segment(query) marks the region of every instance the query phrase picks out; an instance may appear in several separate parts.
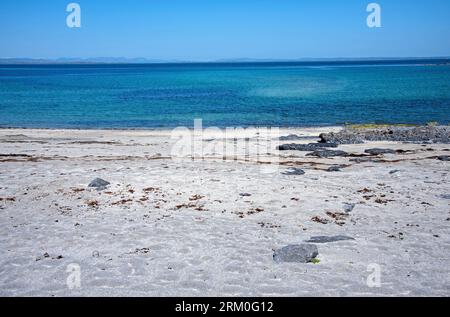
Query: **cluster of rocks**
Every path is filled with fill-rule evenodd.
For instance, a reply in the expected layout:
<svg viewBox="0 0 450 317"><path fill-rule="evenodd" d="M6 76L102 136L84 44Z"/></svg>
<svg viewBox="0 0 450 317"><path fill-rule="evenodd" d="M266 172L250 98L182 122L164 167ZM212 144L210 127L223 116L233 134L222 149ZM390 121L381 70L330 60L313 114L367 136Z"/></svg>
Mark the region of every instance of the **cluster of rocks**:
<svg viewBox="0 0 450 317"><path fill-rule="evenodd" d="M363 129L357 128L346 128L339 132L322 133L319 137L321 143L343 144L359 144L365 141L392 141L401 142L424 143L450 143L450 126L425 126L413 127L391 126L385 127Z"/></svg>

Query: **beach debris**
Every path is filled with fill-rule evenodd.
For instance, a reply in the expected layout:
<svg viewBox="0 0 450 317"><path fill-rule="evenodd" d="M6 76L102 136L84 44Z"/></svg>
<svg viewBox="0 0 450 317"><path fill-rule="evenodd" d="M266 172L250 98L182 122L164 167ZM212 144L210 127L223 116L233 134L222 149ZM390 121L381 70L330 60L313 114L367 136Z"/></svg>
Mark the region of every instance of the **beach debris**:
<svg viewBox="0 0 450 317"><path fill-rule="evenodd" d="M390 174L393 175L391 174L395 174L401 171L399 170L392 170L388 173Z"/></svg>
<svg viewBox="0 0 450 317"><path fill-rule="evenodd" d="M329 211L325 213L328 214L326 215L333 219L336 224L340 226L344 225L346 220L348 216L348 213L337 212L333 212Z"/></svg>
<svg viewBox="0 0 450 317"><path fill-rule="evenodd" d="M314 151L318 149L329 148L336 148L338 144L328 143L317 143L301 144L297 144L293 143L291 144L286 144L278 146L277 149L281 151L293 150L298 151L303 151L307 152L310 151Z"/></svg>
<svg viewBox="0 0 450 317"><path fill-rule="evenodd" d="M249 193L239 193L239 196L244 197L248 197L253 196Z"/></svg>
<svg viewBox="0 0 450 317"><path fill-rule="evenodd" d="M129 254L148 254L150 252L150 248L145 247L143 248L137 248L133 251L128 253Z"/></svg>
<svg viewBox="0 0 450 317"><path fill-rule="evenodd" d="M350 155L347 152L339 150L333 150L323 149L319 149L321 150L316 150L310 153L307 153L306 156L313 156L321 158L337 157L337 156L341 157Z"/></svg>
<svg viewBox="0 0 450 317"><path fill-rule="evenodd" d="M200 195L196 194L192 196L189 198L189 201L194 201L199 200L205 197L206 196L202 196Z"/></svg>
<svg viewBox="0 0 450 317"><path fill-rule="evenodd" d="M277 228L281 228L281 225L273 224L272 223L258 222L259 225L263 228L270 228L272 229Z"/></svg>
<svg viewBox="0 0 450 317"><path fill-rule="evenodd" d="M319 217L320 216L315 216L311 218L312 221L323 224L326 224L330 222L328 219Z"/></svg>
<svg viewBox="0 0 450 317"><path fill-rule="evenodd" d="M143 191L147 193L148 192L158 191L159 189L160 188L151 187L147 187L149 188L144 188Z"/></svg>
<svg viewBox="0 0 450 317"><path fill-rule="evenodd" d="M450 161L450 156L442 155L443 156L438 156L437 159L441 161Z"/></svg>
<svg viewBox="0 0 450 317"><path fill-rule="evenodd" d="M396 152L396 151L391 149L377 148L372 148L370 149L366 149L364 152L371 155L391 154L395 154Z"/></svg>
<svg viewBox="0 0 450 317"><path fill-rule="evenodd" d="M334 236L313 236L308 240L304 242L313 243L327 243L340 241L351 240L356 240L353 238L348 236L342 235L338 235Z"/></svg>
<svg viewBox="0 0 450 317"><path fill-rule="evenodd" d="M286 171L281 174L291 176L298 175L304 175L305 173L305 171L301 169L292 167L286 170Z"/></svg>
<svg viewBox="0 0 450 317"><path fill-rule="evenodd" d="M125 204L133 201L133 199L127 198L129 199L124 199L126 198L122 199L118 201L112 202L111 205L123 205Z"/></svg>
<svg viewBox="0 0 450 317"><path fill-rule="evenodd" d="M0 201L2 201L15 202L16 200L16 198L14 197L0 197Z"/></svg>
<svg viewBox="0 0 450 317"><path fill-rule="evenodd" d="M59 255L55 257L51 257L49 253L47 252L46 252L41 256L36 257L36 261L38 261L48 258L50 258L54 260L57 259L63 259L63 256L61 255Z"/></svg>
<svg viewBox="0 0 450 317"><path fill-rule="evenodd" d="M316 245L312 244L300 244L296 245L290 245L280 248L282 249L275 250L273 256L273 260L277 263L287 262L290 263L309 263L313 261L318 255L318 249Z"/></svg>
<svg viewBox="0 0 450 317"><path fill-rule="evenodd" d="M94 180L89 183L88 187L95 188L99 191L106 189L107 186L111 184L109 182L104 180L100 178L95 178Z"/></svg>
<svg viewBox="0 0 450 317"><path fill-rule="evenodd" d="M343 207L345 212L348 213L349 213L353 210L356 205L355 203L343 203Z"/></svg>
<svg viewBox="0 0 450 317"><path fill-rule="evenodd" d="M89 207L98 207L99 203L98 201L94 199L89 199L91 200L87 200L86 203Z"/></svg>

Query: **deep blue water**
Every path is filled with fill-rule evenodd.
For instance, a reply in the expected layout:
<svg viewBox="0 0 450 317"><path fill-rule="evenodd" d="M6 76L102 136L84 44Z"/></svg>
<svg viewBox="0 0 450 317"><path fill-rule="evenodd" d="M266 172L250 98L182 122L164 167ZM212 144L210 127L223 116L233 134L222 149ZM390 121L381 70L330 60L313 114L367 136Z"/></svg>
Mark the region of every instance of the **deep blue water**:
<svg viewBox="0 0 450 317"><path fill-rule="evenodd" d="M450 65L438 65L437 61L385 61L377 62L253 63L217 64L88 65L0 65L0 127L80 128L151 128L185 126L193 126L193 118L203 118L203 126L311 126L340 125L346 123L404 123L419 124L435 121L445 124L450 123Z"/></svg>

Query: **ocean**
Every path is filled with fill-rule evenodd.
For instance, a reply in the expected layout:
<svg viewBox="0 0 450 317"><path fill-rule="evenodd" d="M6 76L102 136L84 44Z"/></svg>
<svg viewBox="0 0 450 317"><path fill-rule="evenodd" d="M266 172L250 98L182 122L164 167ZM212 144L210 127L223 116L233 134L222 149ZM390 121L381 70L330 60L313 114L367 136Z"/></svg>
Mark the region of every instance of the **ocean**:
<svg viewBox="0 0 450 317"><path fill-rule="evenodd" d="M321 62L226 63L138 64L33 65L0 65L0 127L55 128L169 128L181 126L192 127L194 118L203 119L203 126L230 127L235 126L277 126L281 127L324 126L365 123L420 124L435 122L447 125L450 121L450 66L446 60L397 61Z"/></svg>

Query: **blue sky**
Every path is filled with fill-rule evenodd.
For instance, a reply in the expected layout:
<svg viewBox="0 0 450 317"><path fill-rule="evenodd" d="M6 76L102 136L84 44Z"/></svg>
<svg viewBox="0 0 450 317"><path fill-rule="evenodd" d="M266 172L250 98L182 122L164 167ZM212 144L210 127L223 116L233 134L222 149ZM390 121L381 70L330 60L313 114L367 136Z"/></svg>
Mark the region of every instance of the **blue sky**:
<svg viewBox="0 0 450 317"><path fill-rule="evenodd" d="M56 58L63 57L87 58L100 56L129 57L139 57L170 60L211 60L233 58L265 58L278 59L352 57L409 57L450 56L450 0L244 0L131 0L127 1L87 0L0 0L0 57ZM66 27L66 5L71 2L79 3L82 10L82 26L79 30ZM366 24L366 5L371 2L378 2L382 8L382 28L368 28Z"/></svg>

